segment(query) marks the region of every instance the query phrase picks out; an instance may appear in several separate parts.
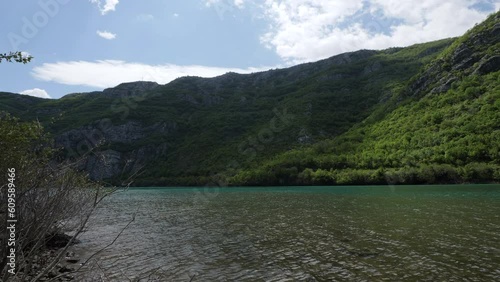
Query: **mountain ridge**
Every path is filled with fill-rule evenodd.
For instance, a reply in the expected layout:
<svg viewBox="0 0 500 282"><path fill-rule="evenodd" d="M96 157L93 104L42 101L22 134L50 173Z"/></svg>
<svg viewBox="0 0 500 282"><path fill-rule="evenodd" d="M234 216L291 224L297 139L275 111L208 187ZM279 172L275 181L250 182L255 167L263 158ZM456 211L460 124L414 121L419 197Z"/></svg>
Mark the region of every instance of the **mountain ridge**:
<svg viewBox="0 0 500 282"><path fill-rule="evenodd" d="M382 146L374 138L390 143L389 137L379 132L376 123L382 123L390 131L393 125L387 124L397 112L405 123L399 126L405 130L412 121L401 109L421 114L414 105L441 95L451 101L473 86L461 88L475 77L491 86L490 99L495 99L495 79L498 72L498 12L461 37L377 51L361 50L287 68L247 74L228 73L214 78L182 77L164 85L148 82L125 83L99 92L69 94L57 100L22 98L0 92L0 109L29 120L39 119L54 136L57 146L65 148L59 158L84 158L80 168L87 171L93 179L104 179L115 183L141 170L135 185L204 185L218 179L229 185L371 184L391 181L395 183L434 183L442 180L422 177L422 165L450 165L456 176L442 178L452 182L468 181L458 169L469 165L450 161L418 159L421 150L418 144L412 144L406 153L419 152L411 158L403 153L394 158L393 147L386 145L383 150L391 161L379 160L384 153L366 148ZM499 157L495 156L483 164L493 171L481 180L496 181ZM441 122L455 123L455 118L444 113L428 118ZM463 98L472 104L483 99L480 95ZM413 181L402 173L410 170L414 172ZM426 104L427 109L440 113L440 109ZM498 116L489 108L488 115L495 120ZM451 131L443 126L441 133ZM87 151L93 151L93 157L88 156ZM454 137L445 137L455 143ZM487 116L479 113L481 120ZM449 91L457 92L454 97Z"/></svg>
<svg viewBox="0 0 500 282"><path fill-rule="evenodd" d="M500 114L500 87L498 55L500 51L500 17L498 12L459 38L439 57L422 69L420 73L410 80L407 87L389 104L382 108L385 112L381 114L376 112L362 123L356 125L340 137L308 148L291 151L262 164L260 168L241 172L232 177L229 182L234 185L254 185L258 183L295 185L368 184L460 183L467 182L500 182ZM475 46L479 39L483 44Z"/></svg>

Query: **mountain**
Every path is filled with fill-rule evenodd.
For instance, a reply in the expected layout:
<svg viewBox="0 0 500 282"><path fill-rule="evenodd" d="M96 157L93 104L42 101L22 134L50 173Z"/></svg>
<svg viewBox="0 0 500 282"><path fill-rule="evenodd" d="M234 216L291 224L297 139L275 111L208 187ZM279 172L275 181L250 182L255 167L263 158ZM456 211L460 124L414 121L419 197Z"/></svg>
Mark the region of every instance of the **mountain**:
<svg viewBox="0 0 500 282"><path fill-rule="evenodd" d="M0 109L26 120L39 119L54 136L56 146L64 148L58 159L80 159L81 169L87 171L93 179L105 179L115 184L137 172L135 185L273 185L458 182L500 180L499 129L499 51L500 17L498 12L460 38L442 40L403 48L392 48L380 51L363 50L339 55L317 62L245 75L230 73L214 78L182 77L162 86L152 82L131 82L99 92L70 94L56 101L9 93L0 93Z"/></svg>
<svg viewBox="0 0 500 282"><path fill-rule="evenodd" d="M500 15L497 13L456 40L407 82L406 86L387 103L380 103L370 116L336 138L319 142L309 147L292 150L274 157L249 170L241 171L230 179L230 183L243 185L256 184L351 184L387 184L490 182L500 182Z"/></svg>

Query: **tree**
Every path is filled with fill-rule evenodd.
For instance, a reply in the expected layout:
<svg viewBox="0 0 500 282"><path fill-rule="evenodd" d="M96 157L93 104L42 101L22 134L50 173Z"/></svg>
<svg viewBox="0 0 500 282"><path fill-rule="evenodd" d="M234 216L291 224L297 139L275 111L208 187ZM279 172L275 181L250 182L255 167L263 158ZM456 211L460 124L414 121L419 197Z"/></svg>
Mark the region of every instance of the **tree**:
<svg viewBox="0 0 500 282"><path fill-rule="evenodd" d="M95 209L105 198L117 191L117 188L106 188L100 184L90 180L88 176L77 169L78 160L72 163L68 161L56 162L54 156L59 152L54 147L53 141L38 121L23 122L7 113L0 111L0 175L5 176L0 178L0 231L0 268L0 281L45 281L47 277L60 278L64 273L59 274L54 270L63 258L69 246L76 242L76 238L82 233ZM31 61L32 56L23 55L20 51L7 54L0 54L0 61L27 63ZM126 226L106 248L113 244L123 232L134 221L135 215ZM15 222L15 233L9 235L8 220ZM58 248L53 255L47 256L47 247L52 246ZM11 254L15 255L15 270L11 270ZM101 252L103 248L84 262L76 272L86 265L93 256ZM72 230L72 237L62 233L68 230ZM15 246L9 243L15 238ZM11 247L16 247L13 252Z"/></svg>
<svg viewBox="0 0 500 282"><path fill-rule="evenodd" d="M8 62L16 62L26 64L31 61L33 57L30 55L26 55L22 52L16 51L18 52L0 53L0 63L4 60Z"/></svg>
<svg viewBox="0 0 500 282"><path fill-rule="evenodd" d="M48 273L62 258L66 250L76 239L86 225L91 214L102 199L111 193L114 189L107 189L89 180L87 176L74 169L72 163L55 163L52 158L57 149L53 149L52 141L38 122L22 122L18 119L4 113L0 113L0 146L1 150L0 167L1 174L0 183L0 230L7 230L7 219L15 219L15 254L16 260L15 274L9 273L10 269L8 255L13 252L7 247L8 238L14 238L4 231L0 233L1 244L0 249L0 281L6 281L10 279L24 281L36 281ZM55 256L44 262L39 259L50 241L61 236L65 238L63 244ZM12 212L7 207L11 197L15 200ZM74 236L62 235L65 230L74 230ZM42 268L34 271L33 264L38 265Z"/></svg>

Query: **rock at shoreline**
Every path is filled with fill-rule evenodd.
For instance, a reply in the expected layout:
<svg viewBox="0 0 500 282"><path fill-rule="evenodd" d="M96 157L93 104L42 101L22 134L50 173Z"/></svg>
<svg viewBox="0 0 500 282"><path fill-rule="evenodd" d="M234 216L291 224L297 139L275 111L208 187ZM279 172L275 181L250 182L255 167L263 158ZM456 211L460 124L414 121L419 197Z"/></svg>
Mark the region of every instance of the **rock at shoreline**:
<svg viewBox="0 0 500 282"><path fill-rule="evenodd" d="M65 234L57 233L56 234L52 234L47 236L46 238L46 242L45 244L47 248L52 249L57 249L65 247L69 242L71 239L73 237ZM78 244L80 241L75 239L71 244L72 245Z"/></svg>

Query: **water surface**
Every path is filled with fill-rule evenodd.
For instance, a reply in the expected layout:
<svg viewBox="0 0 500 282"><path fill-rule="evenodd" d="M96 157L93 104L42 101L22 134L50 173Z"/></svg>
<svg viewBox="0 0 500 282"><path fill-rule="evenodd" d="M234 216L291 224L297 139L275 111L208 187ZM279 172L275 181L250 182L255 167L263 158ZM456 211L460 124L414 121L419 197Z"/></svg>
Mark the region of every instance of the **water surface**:
<svg viewBox="0 0 500 282"><path fill-rule="evenodd" d="M156 188L132 189L112 196L99 208L88 229L81 238L83 242L76 248L84 257L110 243L134 215L135 220L112 246L95 256L98 265L86 274L91 279L104 275L108 280L125 281L129 278L156 277L161 281L256 281L499 281L500 277L500 185L451 185L447 186L310 187L196 189L192 188Z"/></svg>

